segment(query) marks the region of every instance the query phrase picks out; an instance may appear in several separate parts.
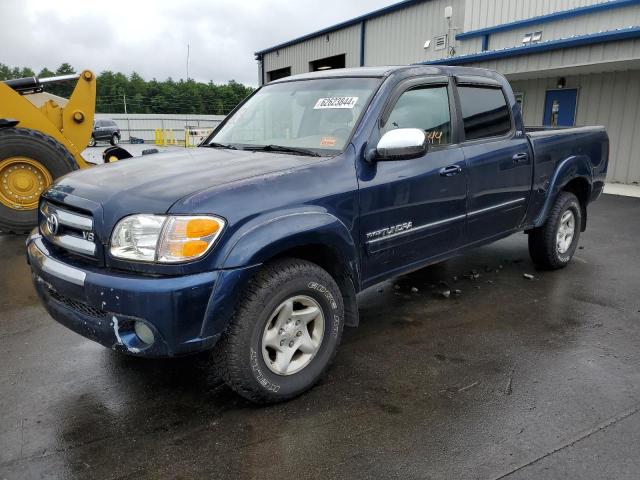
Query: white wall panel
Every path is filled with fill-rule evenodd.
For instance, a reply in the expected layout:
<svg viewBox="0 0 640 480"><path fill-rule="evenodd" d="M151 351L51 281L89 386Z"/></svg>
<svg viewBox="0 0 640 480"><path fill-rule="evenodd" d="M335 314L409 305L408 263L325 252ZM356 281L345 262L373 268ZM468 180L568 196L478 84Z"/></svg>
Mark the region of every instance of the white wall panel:
<svg viewBox="0 0 640 480"><path fill-rule="evenodd" d="M331 56L345 54L346 67L355 67L360 65L360 25L358 24L295 44L264 55L265 72L282 68L291 67L292 75L309 72L309 62Z"/></svg>
<svg viewBox="0 0 640 480"><path fill-rule="evenodd" d="M633 71L571 76L566 77L566 88L578 88L578 103L576 121L576 125L605 125L610 139L610 159L607 180L625 183L640 182L640 111L637 107L640 101L640 71ZM556 88L556 77L540 79L511 82L514 91L524 92L524 115L525 125L542 125L546 90Z"/></svg>
<svg viewBox="0 0 640 480"><path fill-rule="evenodd" d="M546 41L603 31L619 29L633 25L640 25L640 5L616 9L542 24L532 25L508 31L495 33L490 35L489 50L495 50L522 45L522 39L526 33L537 31L543 31L542 41ZM479 48L468 40L462 42L460 53L478 52Z"/></svg>
<svg viewBox="0 0 640 480"><path fill-rule="evenodd" d="M512 57L469 64L469 66L475 66L494 69L506 75L518 74L523 75L529 72L532 77L549 76L543 71L592 65L596 68L598 63L602 63L601 71L607 70L606 63L613 62L636 61L640 59L640 39L636 40L630 40L563 49L542 53Z"/></svg>
<svg viewBox="0 0 640 480"><path fill-rule="evenodd" d="M453 27L461 27L464 20L464 2L460 0L431 0L382 16L368 20L366 26L365 57L365 65L372 66L414 63L441 58L447 56L447 50L434 50L434 37L447 34L451 38L456 36ZM450 31L448 21L444 17L444 10L446 6L453 6L453 15ZM428 49L424 49L424 45L427 40L431 40L431 45Z"/></svg>
<svg viewBox="0 0 640 480"><path fill-rule="evenodd" d="M464 31L476 30L501 24L566 10L605 2L607 0L465 0Z"/></svg>

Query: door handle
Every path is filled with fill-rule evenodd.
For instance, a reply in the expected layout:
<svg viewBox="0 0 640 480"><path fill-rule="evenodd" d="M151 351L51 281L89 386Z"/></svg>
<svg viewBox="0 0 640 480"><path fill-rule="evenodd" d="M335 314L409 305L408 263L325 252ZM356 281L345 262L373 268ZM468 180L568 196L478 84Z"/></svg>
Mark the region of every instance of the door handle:
<svg viewBox="0 0 640 480"><path fill-rule="evenodd" d="M458 165L452 165L442 168L439 172L441 176L444 176L449 177L454 176L462 172L462 167Z"/></svg>
<svg viewBox="0 0 640 480"><path fill-rule="evenodd" d="M514 163L518 164L519 163L525 163L527 162L529 157L527 153L517 153L513 155L512 160L513 158Z"/></svg>

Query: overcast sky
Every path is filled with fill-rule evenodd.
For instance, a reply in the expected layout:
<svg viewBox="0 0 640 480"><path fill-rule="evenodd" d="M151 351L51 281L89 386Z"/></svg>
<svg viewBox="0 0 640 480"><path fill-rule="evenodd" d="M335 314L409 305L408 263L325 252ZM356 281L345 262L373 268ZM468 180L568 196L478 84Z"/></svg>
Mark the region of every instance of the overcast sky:
<svg viewBox="0 0 640 480"><path fill-rule="evenodd" d="M186 44L191 46L189 77L202 81L225 82L232 79L251 85L257 84L257 66L253 52L390 4L395 0L218 0L127 0L0 0L0 62L12 66L28 66L37 71L45 66L53 70L64 62L69 62L78 70L88 68L98 72L105 70L140 73L145 79L186 78Z"/></svg>

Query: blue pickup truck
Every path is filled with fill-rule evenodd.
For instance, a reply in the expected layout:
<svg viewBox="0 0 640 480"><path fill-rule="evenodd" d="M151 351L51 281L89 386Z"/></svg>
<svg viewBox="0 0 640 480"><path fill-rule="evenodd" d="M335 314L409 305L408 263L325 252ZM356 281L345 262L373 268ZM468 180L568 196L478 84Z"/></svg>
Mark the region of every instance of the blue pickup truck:
<svg viewBox="0 0 640 480"><path fill-rule="evenodd" d="M540 268L557 269L568 265L587 222L587 208L602 193L608 161L608 137L603 127L525 130L519 108L506 78L489 70L457 67L403 66L333 70L287 77L260 88L235 109L199 148L126 160L66 175L41 196L38 227L26 241L36 290L52 317L72 330L103 345L128 354L147 357L178 356L212 349L214 364L230 387L251 401L267 403L292 398L314 385L334 358L344 327L358 325L357 293L367 287L518 232L527 233L530 256Z"/></svg>

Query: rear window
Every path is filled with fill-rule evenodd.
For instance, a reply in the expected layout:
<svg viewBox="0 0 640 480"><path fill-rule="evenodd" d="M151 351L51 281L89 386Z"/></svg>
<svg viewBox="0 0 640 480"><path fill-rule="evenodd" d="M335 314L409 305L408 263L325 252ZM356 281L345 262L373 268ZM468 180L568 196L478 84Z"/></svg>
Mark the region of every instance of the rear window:
<svg viewBox="0 0 640 480"><path fill-rule="evenodd" d="M460 98L463 120L465 135L466 140L472 140L503 135L507 133L511 130L511 119L508 106L504 95L501 89L497 88L464 86L458 88Z"/></svg>

